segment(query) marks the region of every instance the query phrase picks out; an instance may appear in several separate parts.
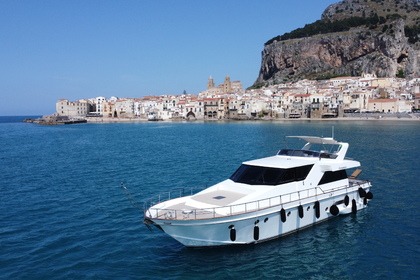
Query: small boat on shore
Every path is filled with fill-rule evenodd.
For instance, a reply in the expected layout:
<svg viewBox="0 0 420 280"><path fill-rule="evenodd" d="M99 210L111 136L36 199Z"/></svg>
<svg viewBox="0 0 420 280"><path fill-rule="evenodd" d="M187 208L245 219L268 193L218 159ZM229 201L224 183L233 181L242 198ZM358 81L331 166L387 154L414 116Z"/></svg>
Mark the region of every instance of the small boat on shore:
<svg viewBox="0 0 420 280"><path fill-rule="evenodd" d="M244 162L230 178L199 192L180 190L169 192L145 203L144 212L144 223L149 226L154 225L187 247L198 247L252 244L276 238L340 215L355 213L359 210L365 208L373 196L370 191L371 185L370 181L358 179L360 162L345 157L350 144L329 138L306 136L289 136L303 140L307 143L300 149L282 149L274 156ZM348 176L346 170L354 170L352 175Z"/></svg>
<svg viewBox="0 0 420 280"><path fill-rule="evenodd" d="M150 112L148 115L148 121L160 121L163 119L159 118L158 114L154 112Z"/></svg>

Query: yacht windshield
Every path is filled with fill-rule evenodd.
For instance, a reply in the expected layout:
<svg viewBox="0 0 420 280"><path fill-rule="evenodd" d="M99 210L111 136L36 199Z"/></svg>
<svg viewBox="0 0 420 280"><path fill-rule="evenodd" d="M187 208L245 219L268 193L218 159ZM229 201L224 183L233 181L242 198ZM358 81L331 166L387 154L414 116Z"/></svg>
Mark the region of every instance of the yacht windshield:
<svg viewBox="0 0 420 280"><path fill-rule="evenodd" d="M278 185L295 181L300 181L305 179L310 171L313 165L308 165L285 169L279 168L256 166L242 164L234 174L229 178L234 182L246 184L251 185Z"/></svg>

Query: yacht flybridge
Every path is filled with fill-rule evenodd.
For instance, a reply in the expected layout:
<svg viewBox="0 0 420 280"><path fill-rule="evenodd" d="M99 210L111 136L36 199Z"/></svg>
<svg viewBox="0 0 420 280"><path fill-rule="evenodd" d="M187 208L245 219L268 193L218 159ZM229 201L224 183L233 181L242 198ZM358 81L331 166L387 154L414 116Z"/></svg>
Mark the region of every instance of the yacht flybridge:
<svg viewBox="0 0 420 280"><path fill-rule="evenodd" d="M181 190L167 193L167 200L161 195L153 202L146 202L144 210L144 222L148 225L154 225L184 245L190 247L197 247L248 244L260 242L279 237L339 215L354 213L364 208L373 196L370 191L371 183L357 178L360 162L345 157L349 144L337 141L332 138L325 138L306 136L291 136L290 137L303 139L306 143L302 149L283 149L273 156L244 162L230 178L197 193ZM347 169L355 169L351 177L347 175Z"/></svg>

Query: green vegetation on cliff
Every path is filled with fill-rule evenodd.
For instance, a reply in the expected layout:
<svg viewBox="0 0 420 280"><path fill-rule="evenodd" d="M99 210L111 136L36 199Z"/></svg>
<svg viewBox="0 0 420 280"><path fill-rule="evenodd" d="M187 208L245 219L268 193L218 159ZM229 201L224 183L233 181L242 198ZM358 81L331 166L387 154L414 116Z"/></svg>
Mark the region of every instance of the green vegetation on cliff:
<svg viewBox="0 0 420 280"><path fill-rule="evenodd" d="M388 15L387 18L381 17L376 14L370 17L351 17L340 20L335 21L331 21L319 20L315 22L310 24L306 24L303 28L299 28L287 33L275 37L266 42L265 45L268 45L275 41L281 41L300 38L308 37L319 34L325 34L337 32L341 32L349 30L354 27L365 26L369 28L374 28L385 23L389 20L394 20L402 17L398 14ZM407 32L413 33L413 37L418 31L419 26L415 26Z"/></svg>
<svg viewBox="0 0 420 280"><path fill-rule="evenodd" d="M383 31L384 33L389 26L384 24L390 21L405 17L397 14L387 15L385 18L376 14L370 17L351 17L340 20L334 21L318 20L313 23L307 24L303 27L294 30L275 37L267 41L264 45L266 46L276 41L284 41L286 40L303 38L313 36L319 34L324 34L347 31L351 28L362 26L372 29L378 27L378 25L383 25ZM404 30L405 36L409 38L408 40L411 45L420 41L420 25L418 20L414 26L405 26Z"/></svg>
<svg viewBox="0 0 420 280"><path fill-rule="evenodd" d="M406 38L407 36L408 38L408 42L412 44L416 43L420 41L420 25L416 25L411 27L407 26L404 29Z"/></svg>

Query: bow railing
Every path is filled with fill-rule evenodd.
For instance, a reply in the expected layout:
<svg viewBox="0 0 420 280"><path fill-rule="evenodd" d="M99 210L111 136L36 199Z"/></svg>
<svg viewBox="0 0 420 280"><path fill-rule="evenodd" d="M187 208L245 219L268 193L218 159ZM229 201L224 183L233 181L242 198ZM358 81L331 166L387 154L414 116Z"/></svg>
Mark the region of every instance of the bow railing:
<svg viewBox="0 0 420 280"><path fill-rule="evenodd" d="M198 188L184 188L172 190L161 194L150 200L144 203L144 215L145 219L180 220L196 220L232 216L254 212L273 207L281 206L285 208L294 204L304 204L312 201L315 196L317 199L324 199L333 196L343 194L357 190L360 187L364 188L372 186L368 180L350 180L348 184L333 188L329 188L325 190L318 186L313 188L284 194L258 200L238 204L214 207L206 208L201 208L189 207L180 201L169 207L163 206L156 207L160 204L173 199L179 199L185 196L190 196L202 190Z"/></svg>

